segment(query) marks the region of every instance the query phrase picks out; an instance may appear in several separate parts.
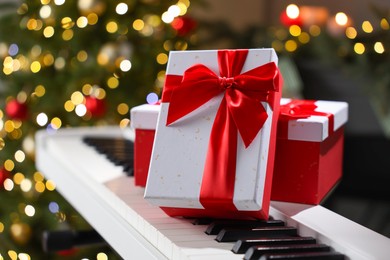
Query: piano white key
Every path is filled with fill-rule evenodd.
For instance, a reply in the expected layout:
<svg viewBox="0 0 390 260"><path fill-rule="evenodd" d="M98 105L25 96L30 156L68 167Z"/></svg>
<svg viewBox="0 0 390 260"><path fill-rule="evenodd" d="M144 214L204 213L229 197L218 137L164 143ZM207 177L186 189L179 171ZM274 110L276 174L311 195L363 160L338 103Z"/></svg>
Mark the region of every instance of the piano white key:
<svg viewBox="0 0 390 260"><path fill-rule="evenodd" d="M88 146L84 144L81 138L76 138L68 137L66 138L54 138L53 140L49 140L47 144L49 149L54 153L62 150L69 151L65 158L69 161L68 162L79 166L80 173L84 174L96 181L100 183L103 183L108 181L125 175L124 171L122 166L117 166L112 163L104 156L96 152L93 148ZM88 157L88 161L93 162L93 167L85 161Z"/></svg>
<svg viewBox="0 0 390 260"><path fill-rule="evenodd" d="M190 226L192 230L191 222L179 223L152 223L148 222L155 227L160 230L164 230L168 229L171 230L184 229L189 229ZM198 226L198 228L199 228L204 232L206 227L202 226Z"/></svg>
<svg viewBox="0 0 390 260"><path fill-rule="evenodd" d="M224 259L242 259L244 255L240 254L234 254L231 250L234 244L230 243L220 243L213 241L200 240L198 241L187 241L177 242L173 252L173 256L172 259L208 259L204 257L208 257L210 259L217 259L224 256Z"/></svg>
<svg viewBox="0 0 390 260"><path fill-rule="evenodd" d="M243 255L236 255L232 253L233 254L227 255L223 254L217 255L212 255L212 259L215 260L236 260L240 259L241 260L243 259ZM191 255L187 257L187 259L192 260L210 260L210 256L209 254L208 256L206 251L204 255Z"/></svg>
<svg viewBox="0 0 390 260"><path fill-rule="evenodd" d="M194 241L184 241L176 242L176 244L178 247L179 248L185 248L183 249L190 248L196 248L200 249L205 248L217 248L219 252L222 249L230 252L234 245L234 243L218 243L217 241L213 240L209 241L209 240L202 239L204 240Z"/></svg>
<svg viewBox="0 0 390 260"><path fill-rule="evenodd" d="M190 248L180 248L180 250L178 254L174 253L172 259L209 259L235 259L235 260L239 259L243 259L243 255L234 254L233 252L229 252L228 250L224 250L218 249L212 247L194 248L188 247ZM175 256L179 254L179 257Z"/></svg>
<svg viewBox="0 0 390 260"><path fill-rule="evenodd" d="M170 217L166 215L162 211L163 215L162 216L158 216L154 218L153 217L147 218L145 218L149 223L153 225L158 224L169 224L184 223L182 224L191 226L193 220L184 218L176 218Z"/></svg>
<svg viewBox="0 0 390 260"><path fill-rule="evenodd" d="M173 255L173 242L157 230L157 247L168 259L172 259Z"/></svg>
<svg viewBox="0 0 390 260"><path fill-rule="evenodd" d="M203 236L203 238L206 238L207 236L204 232L205 228L202 226L197 226L199 225L192 226L188 225L187 228L182 228L176 229L175 226L170 226L166 228L157 228L161 231L160 232L167 236L188 236L190 237L195 234L199 234Z"/></svg>

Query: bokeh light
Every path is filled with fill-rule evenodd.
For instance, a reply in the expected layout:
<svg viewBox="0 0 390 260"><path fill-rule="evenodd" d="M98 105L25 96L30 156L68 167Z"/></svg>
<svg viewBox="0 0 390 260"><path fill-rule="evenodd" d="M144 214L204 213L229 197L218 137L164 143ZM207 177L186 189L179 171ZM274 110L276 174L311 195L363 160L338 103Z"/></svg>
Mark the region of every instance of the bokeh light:
<svg viewBox="0 0 390 260"><path fill-rule="evenodd" d="M359 55L364 53L365 51L365 47L363 43L357 42L356 44L355 42L354 49L355 53L359 54Z"/></svg>
<svg viewBox="0 0 390 260"><path fill-rule="evenodd" d="M348 17L345 13L341 12L338 12L335 16L335 20L338 25L343 26L347 25L348 21Z"/></svg>
<svg viewBox="0 0 390 260"><path fill-rule="evenodd" d="M300 13L299 8L298 6L294 4L291 4L286 7L286 14L290 19L294 19L298 18L298 17Z"/></svg>
<svg viewBox="0 0 390 260"><path fill-rule="evenodd" d="M374 44L374 48L375 52L378 52L376 53L380 54L384 53L385 49L384 50L384 46L382 42L377 42Z"/></svg>
<svg viewBox="0 0 390 260"><path fill-rule="evenodd" d="M24 210L26 215L30 217L33 217L35 214L35 208L31 205L26 205L25 209Z"/></svg>
<svg viewBox="0 0 390 260"><path fill-rule="evenodd" d="M48 120L48 116L43 112L42 112L38 114L36 118L36 121L38 125L43 126L47 124Z"/></svg>
<svg viewBox="0 0 390 260"><path fill-rule="evenodd" d="M117 14L122 15L126 14L128 10L128 5L125 3L120 3L116 6L116 10L115 8Z"/></svg>
<svg viewBox="0 0 390 260"><path fill-rule="evenodd" d="M58 213L59 211L59 207L58 203L54 202L50 202L48 206L50 212L54 214L54 213Z"/></svg>
<svg viewBox="0 0 390 260"><path fill-rule="evenodd" d="M152 92L153 93L149 93L146 98L147 103L150 104L156 104L158 102L159 98L157 94Z"/></svg>

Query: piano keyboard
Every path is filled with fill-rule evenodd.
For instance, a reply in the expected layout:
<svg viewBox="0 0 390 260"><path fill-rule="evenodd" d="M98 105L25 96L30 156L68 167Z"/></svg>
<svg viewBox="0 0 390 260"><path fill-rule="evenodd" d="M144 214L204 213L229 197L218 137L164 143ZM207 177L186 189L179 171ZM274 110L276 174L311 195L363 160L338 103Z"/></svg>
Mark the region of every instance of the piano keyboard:
<svg viewBox="0 0 390 260"><path fill-rule="evenodd" d="M163 211L143 200L143 188L134 186L129 165L132 164L131 158L127 159L119 150L124 149L131 154L133 152L121 144L121 139L133 140L133 133L129 130L122 130L116 127L86 128L64 129L52 134L41 131L37 133L37 149L36 156L37 168L48 178L52 179L56 182L58 191L66 198L124 259L298 259L387 259L390 254L390 239L357 224L320 206L316 206L272 201L270 211L271 218L267 223L256 221L258 223L220 220L196 220L197 224L193 224L193 219L168 217ZM100 139L106 142L114 139L112 148L117 154L117 158L110 158L96 151Z"/></svg>

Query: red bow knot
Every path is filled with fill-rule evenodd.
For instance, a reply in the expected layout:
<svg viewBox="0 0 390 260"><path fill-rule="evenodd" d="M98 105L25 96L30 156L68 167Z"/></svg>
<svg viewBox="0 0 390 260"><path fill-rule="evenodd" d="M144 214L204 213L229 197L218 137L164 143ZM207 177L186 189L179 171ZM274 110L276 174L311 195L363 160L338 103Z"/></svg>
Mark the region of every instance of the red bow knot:
<svg viewBox="0 0 390 260"><path fill-rule="evenodd" d="M222 89L227 89L232 87L235 83L235 79L232 77L226 78L228 77L219 77L219 83Z"/></svg>
<svg viewBox="0 0 390 260"><path fill-rule="evenodd" d="M311 100L292 100L290 103L280 106L280 116L281 120L289 120L294 119L307 118L311 116L314 112L317 107L315 104L315 101Z"/></svg>
<svg viewBox="0 0 390 260"><path fill-rule="evenodd" d="M284 138L288 137L288 121L293 120L309 118L311 116L324 116L329 118L328 132L329 136L333 132L334 124L334 115L330 113L324 112L316 111L317 107L314 100L293 100L288 103L280 106L280 114L278 124L278 136Z"/></svg>

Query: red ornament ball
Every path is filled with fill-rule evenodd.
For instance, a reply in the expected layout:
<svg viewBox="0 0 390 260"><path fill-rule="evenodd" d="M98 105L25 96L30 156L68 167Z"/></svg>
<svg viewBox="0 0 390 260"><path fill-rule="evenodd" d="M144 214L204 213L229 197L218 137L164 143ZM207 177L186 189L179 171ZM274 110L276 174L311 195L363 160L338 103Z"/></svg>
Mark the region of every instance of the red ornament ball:
<svg viewBox="0 0 390 260"><path fill-rule="evenodd" d="M25 103L21 103L15 99L12 99L6 104L5 111L8 117L12 119L25 120L28 118L28 108L26 104Z"/></svg>
<svg viewBox="0 0 390 260"><path fill-rule="evenodd" d="M181 16L183 17L178 17L173 20L171 24L172 28L174 28L177 32L179 36L185 36L189 34L196 26L196 21L193 19L187 16Z"/></svg>
<svg viewBox="0 0 390 260"><path fill-rule="evenodd" d="M58 251L57 254L60 256L70 256L74 255L79 251L75 248L70 248L72 249Z"/></svg>
<svg viewBox="0 0 390 260"><path fill-rule="evenodd" d="M106 103L104 99L98 99L94 97L90 96L87 96L85 100L85 105L87 110L91 115L93 117L101 117L105 115L107 108Z"/></svg>
<svg viewBox="0 0 390 260"><path fill-rule="evenodd" d="M3 168L1 168L0 171L0 189L3 189L4 187L4 182L6 179L11 177L11 176L10 172Z"/></svg>

